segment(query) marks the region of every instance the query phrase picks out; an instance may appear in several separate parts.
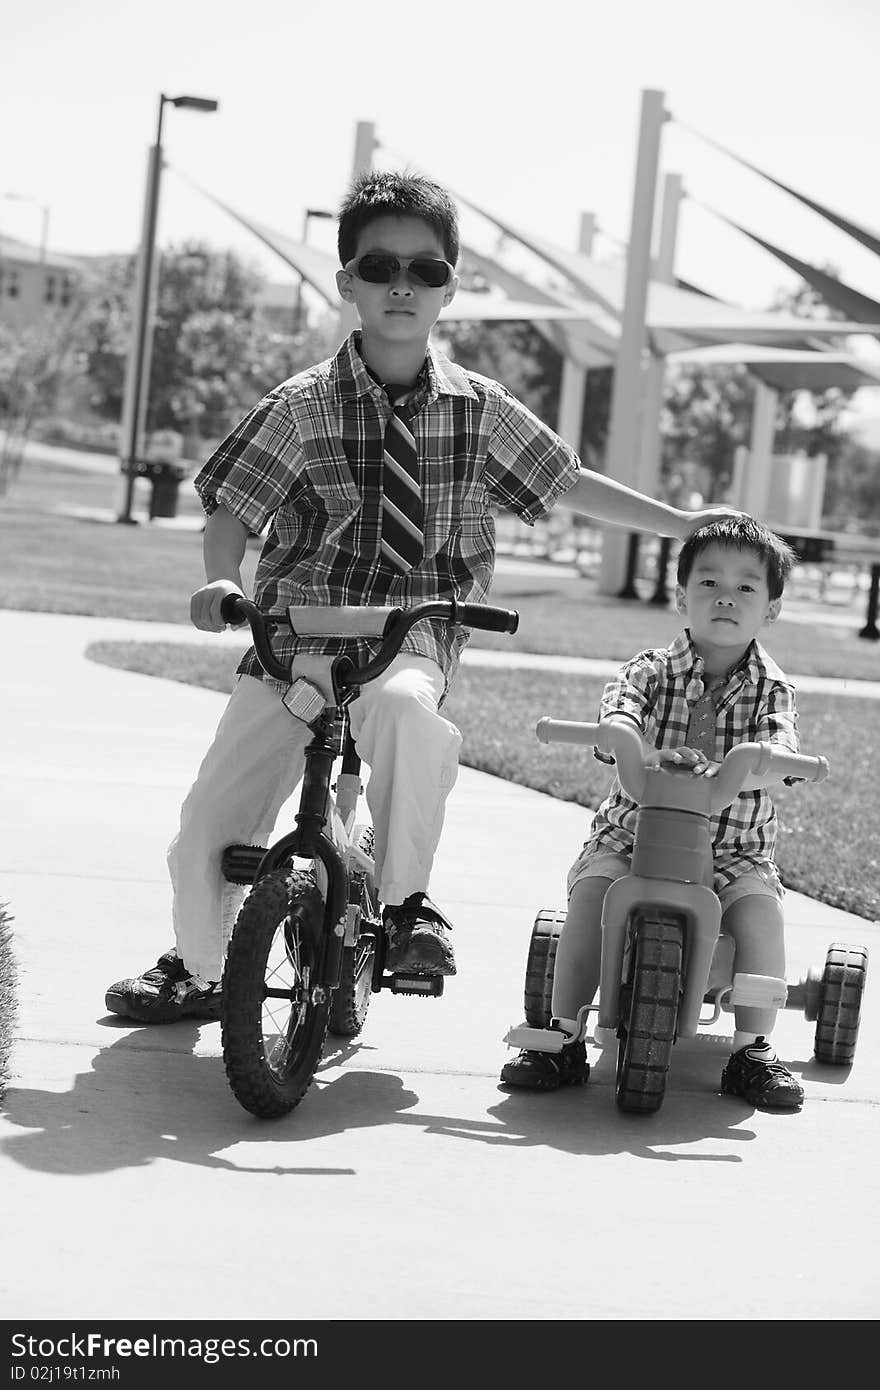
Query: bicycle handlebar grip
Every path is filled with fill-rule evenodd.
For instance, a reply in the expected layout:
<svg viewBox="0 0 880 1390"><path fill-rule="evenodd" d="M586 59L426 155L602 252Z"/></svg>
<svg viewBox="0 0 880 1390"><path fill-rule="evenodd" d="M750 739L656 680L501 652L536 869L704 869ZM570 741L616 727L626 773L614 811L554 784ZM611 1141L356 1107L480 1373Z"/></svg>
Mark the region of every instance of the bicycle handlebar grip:
<svg viewBox="0 0 880 1390"><path fill-rule="evenodd" d="M511 633L516 632L519 620L519 613L514 610L466 603L456 607L456 621L463 626L480 630Z"/></svg>
<svg viewBox="0 0 880 1390"><path fill-rule="evenodd" d="M229 593L223 598L220 608L220 615L227 624L239 624L248 621L248 607L254 607L248 600L235 593Z"/></svg>

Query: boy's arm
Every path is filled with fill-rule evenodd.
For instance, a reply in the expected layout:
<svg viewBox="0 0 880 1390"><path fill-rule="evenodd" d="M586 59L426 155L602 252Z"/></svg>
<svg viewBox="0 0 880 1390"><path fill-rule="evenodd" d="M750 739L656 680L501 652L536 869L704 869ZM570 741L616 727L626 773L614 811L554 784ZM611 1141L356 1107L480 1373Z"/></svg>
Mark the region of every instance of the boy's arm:
<svg viewBox="0 0 880 1390"><path fill-rule="evenodd" d="M245 554L249 528L220 503L207 519L203 537L203 554L207 583L191 596L191 620L198 629L219 632L228 626L219 613L222 599L229 593L243 594L240 568Z"/></svg>
<svg viewBox="0 0 880 1390"><path fill-rule="evenodd" d="M558 504L600 522L683 540L696 528L717 517L738 514L736 509L726 506L711 507L696 511L683 511L664 502L649 497L599 473L581 469L574 485L561 496Z"/></svg>

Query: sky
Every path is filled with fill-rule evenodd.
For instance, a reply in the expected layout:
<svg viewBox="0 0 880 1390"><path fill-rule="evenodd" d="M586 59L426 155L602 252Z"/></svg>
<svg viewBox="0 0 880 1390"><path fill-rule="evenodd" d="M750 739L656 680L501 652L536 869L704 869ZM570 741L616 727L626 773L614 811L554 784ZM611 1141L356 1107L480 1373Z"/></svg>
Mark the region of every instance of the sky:
<svg viewBox="0 0 880 1390"><path fill-rule="evenodd" d="M797 202L707 144L699 133L859 224L880 231L876 135L880 125L880 7L875 0L739 0L736 5L677 0L442 0L432 6L397 0L154 0L142 6L111 0L48 0L26 7L19 2L7 11L0 110L5 137L0 155L0 232L38 243L46 207L51 250L72 253L135 251L140 239L148 147L154 142L159 94L209 96L220 103L214 114L165 107L163 145L168 168L163 180L158 240L164 246L195 237L217 247L232 246L275 280L293 282L296 276L177 174L177 170L244 214L295 237L301 236L305 208L335 209L351 178L357 122L374 123L377 167L415 167L525 231L574 248L583 211L597 218L596 255L613 256L629 235L642 92L661 90L669 117L662 133L660 174L679 173L687 195L680 211L675 270L683 279L748 308L768 308L776 292L796 285L792 272L704 209L713 208L804 260L828 266L860 291L880 300L880 260ZM312 220L308 239L332 251L334 223ZM861 393L880 416L880 391Z"/></svg>

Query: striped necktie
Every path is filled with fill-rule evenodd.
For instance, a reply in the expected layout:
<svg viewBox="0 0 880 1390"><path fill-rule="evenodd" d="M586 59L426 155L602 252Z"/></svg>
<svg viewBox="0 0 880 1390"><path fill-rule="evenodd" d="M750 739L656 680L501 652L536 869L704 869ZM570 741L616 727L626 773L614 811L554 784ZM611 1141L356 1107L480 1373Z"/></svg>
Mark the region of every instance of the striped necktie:
<svg viewBox="0 0 880 1390"><path fill-rule="evenodd" d="M404 572L410 571L422 558L424 546L423 525L423 509L418 456L414 438L410 428L406 406L414 392L407 392L392 400L392 413L384 439L381 551L394 567Z"/></svg>

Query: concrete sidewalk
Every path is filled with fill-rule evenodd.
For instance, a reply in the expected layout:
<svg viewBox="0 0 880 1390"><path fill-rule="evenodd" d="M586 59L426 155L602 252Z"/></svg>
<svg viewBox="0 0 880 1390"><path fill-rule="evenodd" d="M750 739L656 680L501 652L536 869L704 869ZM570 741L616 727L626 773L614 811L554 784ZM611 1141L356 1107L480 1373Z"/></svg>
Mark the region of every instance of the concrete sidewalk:
<svg viewBox="0 0 880 1390"><path fill-rule="evenodd" d="M18 1036L0 1130L0 1198L5 1255L0 1281L5 1317L23 1319L697 1319L874 1319L878 1308L876 1168L880 1085L876 991L869 973L857 1059L851 1069L820 1068L811 1060L813 1027L793 1011L781 1015L775 1041L808 1093L801 1115L769 1116L716 1093L730 1038L727 1016L699 1039L677 1045L664 1108L653 1118L625 1117L613 1105L613 1057L601 1054L588 1088L544 1096L508 1093L498 1088L505 1029L522 1018L523 973L531 924L540 907L561 907L567 868L590 823L585 810L464 768L452 796L431 890L455 920L459 972L436 1002L374 995L362 1039L329 1047L316 1082L299 1108L281 1122L258 1122L239 1108L224 1080L218 1024L144 1028L105 1016L102 996L108 982L151 964L171 940L164 854L177 814L226 701L222 695L101 666L83 657L95 639L167 637L164 626L0 611L4 672L0 718L2 897L13 914L20 973ZM787 900L790 981L822 962L832 940L877 946L880 928L790 892ZM341 1276L357 1271L356 1296Z"/></svg>

